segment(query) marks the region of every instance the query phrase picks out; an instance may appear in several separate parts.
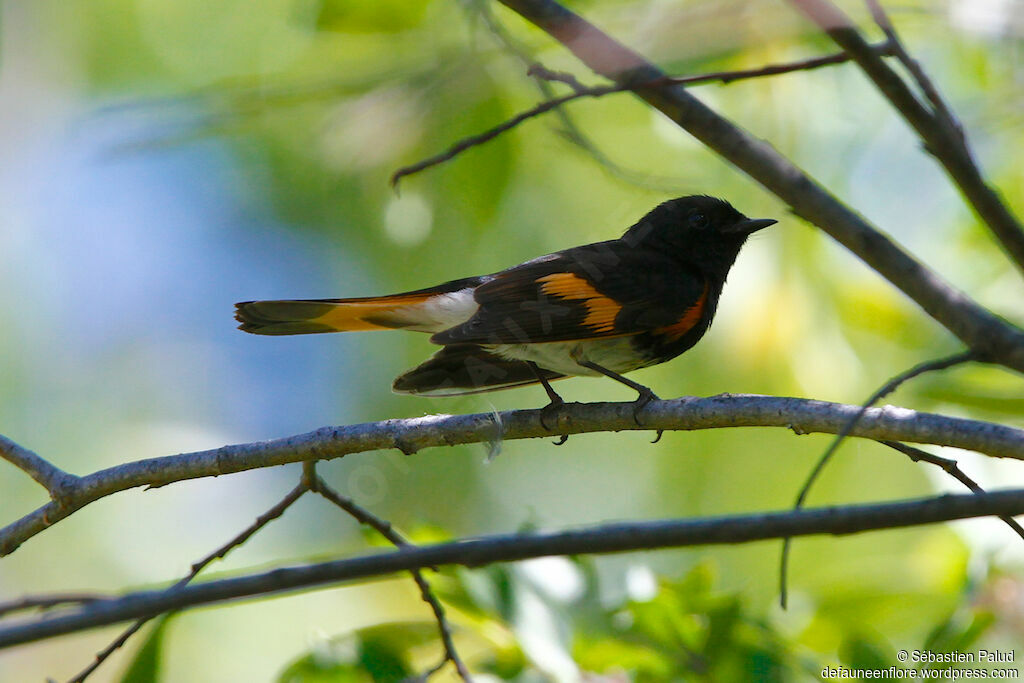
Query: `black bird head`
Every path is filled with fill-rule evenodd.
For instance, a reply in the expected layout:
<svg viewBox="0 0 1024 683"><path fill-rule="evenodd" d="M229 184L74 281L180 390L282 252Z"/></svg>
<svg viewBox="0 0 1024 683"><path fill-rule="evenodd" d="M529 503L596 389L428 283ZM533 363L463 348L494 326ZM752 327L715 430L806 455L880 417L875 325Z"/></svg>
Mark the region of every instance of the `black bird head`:
<svg viewBox="0 0 1024 683"><path fill-rule="evenodd" d="M622 241L630 245L657 249L679 260L708 272L720 274L723 279L749 236L755 232L776 223L775 219L749 219L724 200L704 195L693 195L667 201L654 208L623 235Z"/></svg>

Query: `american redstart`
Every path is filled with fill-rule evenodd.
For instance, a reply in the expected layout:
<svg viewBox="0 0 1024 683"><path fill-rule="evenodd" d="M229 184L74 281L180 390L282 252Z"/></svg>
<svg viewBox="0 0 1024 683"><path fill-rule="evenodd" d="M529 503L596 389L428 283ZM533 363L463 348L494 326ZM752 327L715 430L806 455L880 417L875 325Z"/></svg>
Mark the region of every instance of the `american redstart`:
<svg viewBox="0 0 1024 683"><path fill-rule="evenodd" d="M260 301L236 303L239 329L264 336L363 330L402 329L431 333L431 341L444 347L426 361L394 379L393 390L401 394L460 395L542 383L554 406L562 403L548 382L571 375L608 376L638 391L636 412L656 396L650 389L623 377L623 373L668 361L694 346L710 327L728 273L749 235L778 221L771 219L749 219L723 200L705 196L687 196L662 203L629 228L621 238L567 249L537 258L493 274L463 278L421 290L379 297L343 299Z"/></svg>

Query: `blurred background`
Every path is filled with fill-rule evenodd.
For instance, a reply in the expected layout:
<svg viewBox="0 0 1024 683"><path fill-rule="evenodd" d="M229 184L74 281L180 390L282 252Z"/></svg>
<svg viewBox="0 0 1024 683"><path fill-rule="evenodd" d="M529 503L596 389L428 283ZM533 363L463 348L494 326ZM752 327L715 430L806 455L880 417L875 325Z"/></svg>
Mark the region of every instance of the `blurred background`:
<svg viewBox="0 0 1024 683"><path fill-rule="evenodd" d="M391 395L390 380L433 352L425 335L383 333L277 338L243 335L232 320L232 302L268 298L351 297L395 292L495 270L553 250L617 236L656 203L685 193L726 197L747 215L781 219L750 242L733 270L712 332L684 358L633 375L664 397L746 391L858 403L891 376L918 362L958 350L957 341L862 263L652 110L625 94L577 102L402 183L400 194L388 187L389 174L530 107L544 96L525 74L525 57L596 83L562 48L495 3L465 0L6 0L0 14L0 432L78 475L136 459L291 435L319 427L396 417L543 406L539 387L442 401ZM443 577L470 665L483 671L497 642L523 663L495 676L520 680L579 680L580 670L613 671L632 655L610 653L599 625L630 631L657 600L699 640L707 617L724 604L810 680L828 662L897 664L892 653L933 643L1010 648L1024 639L1023 541L994 519L795 543L789 611L776 607L778 543L626 555L576 562L558 559ZM357 455L319 466L330 482L400 528L428 539L603 522L786 509L829 438L768 428L668 434L655 446L645 432L577 436L557 450L546 440L508 442L490 462L486 446ZM854 66L693 89L694 94L786 154L958 287L1009 320L1024 322L1024 290L1019 278L914 137ZM296 483L297 466L116 494L70 517L0 561L0 599L54 591L114 591L166 585L251 522ZM186 612L164 629L159 681L269 681L301 657L303 662L343 661L356 630L430 621L411 581L404 578ZM1024 213L1024 2L1017 0L885 2L904 37L960 114L984 170L1019 214ZM747 68L826 54L835 49L781 1L591 0L570 5L675 75ZM366 552L368 539L353 522L321 500L307 499L210 571L214 574ZM849 440L821 479L809 505L899 499L960 486L882 446ZM888 400L903 406L1024 426L1024 381L995 368L967 367L918 379ZM0 680L71 677L120 631L108 628L0 653ZM6 523L46 502L44 492L16 469L0 462L0 520ZM947 450L984 486L1024 486L1024 467ZM632 400L634 393L609 381L573 378L558 387L567 400ZM91 680L119 680L145 636L114 656ZM419 671L434 662L438 644L426 637ZM505 608L480 606L501 587ZM859 1L844 7L869 26Z"/></svg>

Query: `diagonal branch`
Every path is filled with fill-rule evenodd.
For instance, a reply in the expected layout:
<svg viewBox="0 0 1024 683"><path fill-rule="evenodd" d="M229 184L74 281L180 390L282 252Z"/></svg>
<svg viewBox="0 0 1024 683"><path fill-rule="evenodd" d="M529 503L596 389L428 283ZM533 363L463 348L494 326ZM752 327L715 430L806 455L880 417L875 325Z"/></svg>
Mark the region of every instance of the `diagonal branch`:
<svg viewBox="0 0 1024 683"><path fill-rule="evenodd" d="M192 565L189 573L174 584L171 590L183 587L188 584L210 563L225 556L232 550L242 545L253 535L273 520L278 518L295 502L309 490L304 483L293 489L280 501L261 515L248 527L225 544L199 561ZM69 683L82 683L107 659L150 620L154 615L142 616L106 647L96 655L94 661L69 681Z"/></svg>
<svg viewBox="0 0 1024 683"><path fill-rule="evenodd" d="M992 187L988 185L970 153L965 136L935 88L918 63L910 57L877 0L868 0L869 7L894 48L894 53L907 68L924 92L931 108L922 103L903 79L875 53L850 19L829 0L790 0L796 7L813 21L853 58L878 89L922 139L928 152L940 163L978 217L994 234L1013 263L1024 275L1024 228Z"/></svg>
<svg viewBox="0 0 1024 683"><path fill-rule="evenodd" d="M310 471L312 482L311 489L353 517L360 523L371 527L398 548L415 548L412 544L393 528L391 524L355 503L352 499L341 495L328 485L320 476ZM452 630L443 607L419 568L413 568L410 572L421 593L422 598L430 607L437 623L445 654L440 664L429 672L427 676L439 670L450 660L462 680L471 683L473 679L455 647L452 637Z"/></svg>
<svg viewBox="0 0 1024 683"><path fill-rule="evenodd" d="M673 192L682 184L679 178L659 178L621 166L602 152L570 115L565 106L554 110L562 128L556 131L587 154L604 170L613 177L639 187L666 192ZM551 84L538 73L533 73L534 69L546 70L542 65L538 64L520 43L512 37L505 27L494 15L491 8L490 0L479 0L470 4L482 20L487 29L501 46L527 69L527 74L532 77L544 100L550 100L556 97L555 92Z"/></svg>
<svg viewBox="0 0 1024 683"><path fill-rule="evenodd" d="M630 91L641 85L645 87L662 87L670 85L689 86L718 82L728 84L736 81L810 70L847 62L851 58L845 53L838 53L820 57L744 70L723 71L689 76L661 76L642 84L626 83L585 87L571 74L550 71L538 64L531 65L527 74L543 80L561 82L571 86L573 93L558 97L552 97L483 132L458 141L445 151L394 171L390 183L396 188L402 179L451 160L466 151L486 143L520 124L554 110L562 112L562 106L576 100L584 98L598 98L606 95ZM890 54L892 48L887 44L871 47L882 55Z"/></svg>
<svg viewBox="0 0 1024 683"><path fill-rule="evenodd" d="M1024 372L1024 332L976 303L921 264L763 140L758 140L709 108L682 87L647 87L635 86L634 93L786 202L796 214L818 226L880 273L968 346L1009 368ZM553 0L500 0L503 4L554 37L593 70L619 84L641 84L661 78L664 74L639 54L622 45L596 27Z"/></svg>
<svg viewBox="0 0 1024 683"><path fill-rule="evenodd" d="M871 395L858 411L838 433L829 446L821 456L800 490L794 504L795 510L802 507L814 483L836 452L843 441L851 432L867 410L883 398L893 392L904 383L924 373L941 370L975 360L977 355L969 351L938 359L921 363L908 370L893 377ZM783 543L780 559L779 575L780 583L780 605L784 610L787 605L787 592L788 564L792 539L786 538Z"/></svg>
<svg viewBox="0 0 1024 683"><path fill-rule="evenodd" d="M612 85L591 88L575 92L543 102L480 134L464 138L453 145L446 151L397 170L391 176L391 185L397 189L398 185L403 178L451 160L466 150L479 146L526 121L558 108L571 101L585 97L597 98L612 93L622 92L623 87Z"/></svg>
<svg viewBox="0 0 1024 683"><path fill-rule="evenodd" d="M960 142L961 153L970 155L964 131L956 117L918 61L909 54L883 7L878 0L865 0L874 20L886 36L893 53L912 76L931 106L933 115L939 123L947 127L947 133L952 133L953 137Z"/></svg>
<svg viewBox="0 0 1024 683"><path fill-rule="evenodd" d="M568 404L549 417L550 431L541 425L539 409L452 416L437 415L336 427L325 427L309 433L264 442L230 445L215 449L130 462L80 477L64 504L49 503L0 529L0 556L13 552L20 544L82 508L108 495L140 486L159 487L174 482L312 460L337 458L354 453L393 448L411 454L423 448L494 441L496 435L505 440L624 430L689 430L734 427L784 427L799 433L839 433L860 407L806 399L733 394L704 398L693 397L651 402L645 409L645 426L638 426L633 417L633 402ZM1024 429L969 419L944 416L888 406L867 410L852 431L851 436L957 447L993 456L1024 460Z"/></svg>
<svg viewBox="0 0 1024 683"><path fill-rule="evenodd" d="M900 528L981 516L1024 514L1024 490L1016 489L984 494L948 495L882 504L844 506L747 515L610 524L561 532L496 535L407 549L393 552L306 565L278 568L266 572L157 591L144 591L94 603L67 614L0 627L0 649L128 620L245 597L261 596L437 566L457 564L469 567L555 555L597 554L714 544L732 544L812 534L847 534L873 530Z"/></svg>
<svg viewBox="0 0 1024 683"><path fill-rule="evenodd" d="M69 490L73 489L78 482L77 477L58 468L32 451L25 448L4 436L0 434L0 457L6 460L26 473L34 480L46 489L52 499L56 502L61 502Z"/></svg>
<svg viewBox="0 0 1024 683"><path fill-rule="evenodd" d="M937 466L966 486L970 490L975 493L984 493L983 488L962 471L955 460L935 455L922 450L899 442L887 441L879 442L908 456L913 462L925 462ZM1009 516L1003 515L999 518L1019 536L1024 540L1024 528L1016 520Z"/></svg>

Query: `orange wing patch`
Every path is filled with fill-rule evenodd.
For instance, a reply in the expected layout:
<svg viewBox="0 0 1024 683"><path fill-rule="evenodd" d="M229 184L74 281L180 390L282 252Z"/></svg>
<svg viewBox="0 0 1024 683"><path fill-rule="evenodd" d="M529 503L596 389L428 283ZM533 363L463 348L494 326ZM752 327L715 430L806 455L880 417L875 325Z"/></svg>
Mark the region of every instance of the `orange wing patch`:
<svg viewBox="0 0 1024 683"><path fill-rule="evenodd" d="M709 286L706 282L704 289L698 300L689 308L685 311L678 321L670 325L655 329L655 334L667 336L670 341L675 341L682 337L694 327L698 323L702 316L707 303L709 291Z"/></svg>
<svg viewBox="0 0 1024 683"><path fill-rule="evenodd" d="M601 294L586 280L574 274L568 273L556 273L538 278L542 293L570 300L581 300L587 308L587 314L582 323L600 333L614 332L614 320L622 309L621 305L612 299Z"/></svg>

